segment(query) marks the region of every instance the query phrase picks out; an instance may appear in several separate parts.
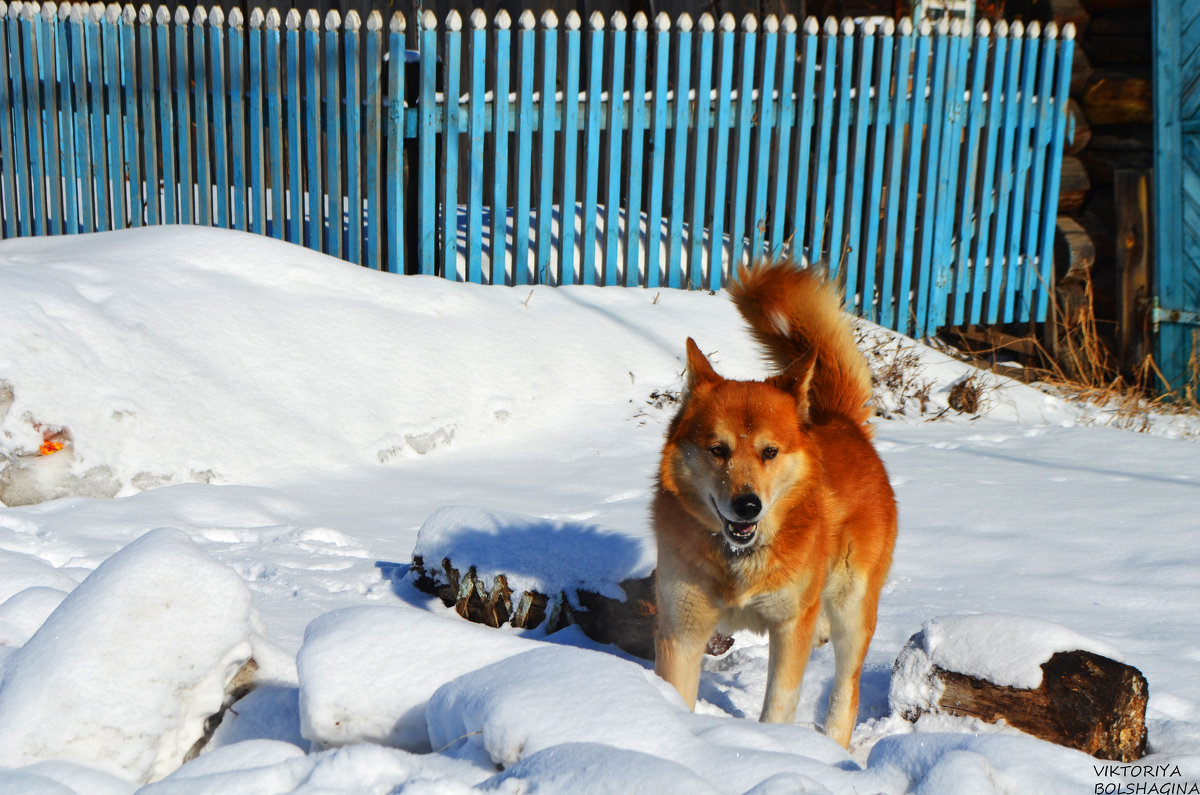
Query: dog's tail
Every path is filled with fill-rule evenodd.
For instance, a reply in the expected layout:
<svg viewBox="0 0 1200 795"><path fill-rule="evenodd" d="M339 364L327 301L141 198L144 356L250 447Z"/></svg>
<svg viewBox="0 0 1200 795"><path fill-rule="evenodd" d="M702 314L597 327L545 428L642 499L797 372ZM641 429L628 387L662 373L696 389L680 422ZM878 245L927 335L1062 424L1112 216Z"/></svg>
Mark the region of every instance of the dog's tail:
<svg viewBox="0 0 1200 795"><path fill-rule="evenodd" d="M749 268L740 267L738 279L728 287L732 299L771 361L781 370L813 351L817 355L809 394L810 408L818 412L839 414L858 424L865 424L872 415L872 376L866 360L856 344L850 322L842 310L842 299L839 291L815 270L803 269L792 259L761 261Z"/></svg>

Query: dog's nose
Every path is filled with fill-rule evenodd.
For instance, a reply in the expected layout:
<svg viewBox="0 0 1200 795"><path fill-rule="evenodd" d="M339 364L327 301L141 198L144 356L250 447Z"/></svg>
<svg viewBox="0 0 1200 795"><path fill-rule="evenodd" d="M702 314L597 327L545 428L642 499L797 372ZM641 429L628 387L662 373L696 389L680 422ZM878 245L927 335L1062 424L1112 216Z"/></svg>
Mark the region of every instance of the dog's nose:
<svg viewBox="0 0 1200 795"><path fill-rule="evenodd" d="M739 518L748 521L753 519L759 515L762 507L761 501L757 495L750 493L735 498L732 502L732 509Z"/></svg>

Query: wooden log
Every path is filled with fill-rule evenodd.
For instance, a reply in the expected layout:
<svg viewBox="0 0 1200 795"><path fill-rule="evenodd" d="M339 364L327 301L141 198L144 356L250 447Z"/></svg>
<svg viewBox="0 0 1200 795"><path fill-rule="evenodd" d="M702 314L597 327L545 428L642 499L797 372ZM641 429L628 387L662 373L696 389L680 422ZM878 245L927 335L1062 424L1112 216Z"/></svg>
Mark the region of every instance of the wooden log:
<svg viewBox="0 0 1200 795"><path fill-rule="evenodd" d="M1139 364L1150 351L1150 331L1147 314L1152 288L1150 279L1153 246L1151 198L1151 171L1147 169L1119 169L1115 172L1114 189L1117 219L1116 251L1117 257L1118 302L1117 355L1120 365L1130 371Z"/></svg>
<svg viewBox="0 0 1200 795"><path fill-rule="evenodd" d="M1147 739L1145 712L1148 696L1148 682L1137 669L1091 652L1071 651L1055 653L1043 666L1043 685L1037 689L1027 690L1001 686L959 673L935 668L935 675L944 688L938 703L939 710L953 715L976 718L993 723L1003 720L1011 726L1042 739L1082 751L1098 758L1127 762L1135 761L1145 755Z"/></svg>
<svg viewBox="0 0 1200 795"><path fill-rule="evenodd" d="M1076 48L1073 58L1069 92L1072 97L1082 96L1087 86L1090 82L1094 71L1086 52L1083 48Z"/></svg>
<svg viewBox="0 0 1200 795"><path fill-rule="evenodd" d="M1061 28L1065 23L1070 22L1075 26L1077 39L1086 40L1086 36L1091 24L1091 16L1080 0L1049 0L1048 4L1050 17L1054 19Z"/></svg>
<svg viewBox="0 0 1200 795"><path fill-rule="evenodd" d="M1084 204L1091 188L1091 184L1088 173L1079 157L1068 156L1063 159L1062 166L1058 210L1059 215L1071 213L1080 209Z"/></svg>
<svg viewBox="0 0 1200 795"><path fill-rule="evenodd" d="M1145 712L1148 699L1148 683L1138 669L1093 652L1078 650L1052 652L1041 665L1041 683L1034 688L998 684L983 677L954 671L932 662L925 652L923 633L916 634L903 649L894 664L892 706L905 718L914 722L927 713L974 718L991 723L1002 722L1041 739L1083 751L1098 758L1131 762L1145 756L1147 739ZM896 680L903 682L898 694Z"/></svg>
<svg viewBox="0 0 1200 795"><path fill-rule="evenodd" d="M419 556L415 556L409 568L412 583L421 591L435 596L465 619L495 628L505 625L529 629L543 626L549 635L569 625L577 625L590 638L601 643L610 643L635 656L653 660L656 611L654 574L643 578L631 578L618 583L625 598L616 599L586 588L575 589L572 593L544 594L534 591L513 592L504 573L497 575L490 582L479 576L474 566L462 566L444 558L439 567L431 567ZM707 652L718 657L734 645L731 638L716 633L708 643Z"/></svg>
<svg viewBox="0 0 1200 795"><path fill-rule="evenodd" d="M1064 148L1064 154L1069 155L1076 155L1087 147L1092 140L1093 135L1091 126L1079 102L1072 98L1068 104L1068 112L1070 117L1069 124L1073 131L1073 136Z"/></svg>
<svg viewBox="0 0 1200 795"><path fill-rule="evenodd" d="M1152 83L1148 76L1113 70L1096 70L1084 92L1082 102L1085 113L1092 125L1153 123L1153 96Z"/></svg>

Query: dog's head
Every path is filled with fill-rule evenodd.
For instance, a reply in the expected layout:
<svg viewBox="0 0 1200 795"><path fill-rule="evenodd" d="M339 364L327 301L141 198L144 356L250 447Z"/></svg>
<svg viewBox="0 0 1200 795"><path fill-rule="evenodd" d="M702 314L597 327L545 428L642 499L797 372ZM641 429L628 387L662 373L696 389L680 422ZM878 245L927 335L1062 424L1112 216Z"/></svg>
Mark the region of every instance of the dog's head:
<svg viewBox="0 0 1200 795"><path fill-rule="evenodd" d="M684 402L669 431L660 470L661 484L678 498L692 516L714 535L720 536L731 551L741 553L770 544L786 512L795 503L796 489L810 479L817 460L805 429L809 423L809 392L815 359L811 354L766 381L735 381L720 377L690 337L687 342L687 386Z"/></svg>

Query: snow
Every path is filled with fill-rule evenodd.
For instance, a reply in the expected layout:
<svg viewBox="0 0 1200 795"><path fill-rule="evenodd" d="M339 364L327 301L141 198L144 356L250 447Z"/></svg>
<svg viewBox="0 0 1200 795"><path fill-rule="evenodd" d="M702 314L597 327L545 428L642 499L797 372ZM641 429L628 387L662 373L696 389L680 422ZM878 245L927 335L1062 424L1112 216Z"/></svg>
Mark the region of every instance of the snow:
<svg viewBox="0 0 1200 795"><path fill-rule="evenodd" d="M551 593L582 583L601 590L653 566L647 507L660 444L682 382L683 339L693 335L723 375L754 378L765 372L758 352L723 294L580 287L491 288L375 273L276 241L212 228L164 227L0 242L0 791L101 793L420 792L675 792L1070 792L1134 781L1134 775L1004 727L928 714L913 724L894 714L888 692L920 677L891 667L914 633L932 663L1012 682L1032 682L1032 661L1071 644L1103 651L1141 669L1150 683L1148 720L1154 781L1200 785L1200 634L1195 539L1200 426L1192 419L1153 414L1145 434L1121 430L1112 408L1085 405L975 369L938 351L861 322L858 331L883 384L875 436L901 505L901 533L863 675L859 722L848 753L818 733L834 669L828 646L812 653L794 726L756 724L766 678L766 639L740 633L731 652L705 661L696 713L689 713L646 663L569 630L491 629L467 623L404 576L414 552L511 576L519 587ZM220 708L229 676L252 654L261 684L226 713L200 757L180 764L205 718ZM984 386L981 417L949 409L950 387L973 376Z"/></svg>
<svg viewBox="0 0 1200 795"><path fill-rule="evenodd" d="M236 573L205 555L179 530L165 529L150 531L106 560L57 606L34 635L7 660L0 686L0 757L22 765L49 758L83 762L141 783L161 777L180 765L193 744L202 737L204 720L221 710L227 681L251 658L255 622L249 589Z"/></svg>
<svg viewBox="0 0 1200 795"><path fill-rule="evenodd" d="M616 584L627 577L646 577L654 570L656 559L654 545L644 538L636 539L619 530L589 524L456 506L435 511L421 527L413 553L434 567L446 557L454 562L460 551L469 550L470 558L462 563L476 566L476 577L485 582L492 582L497 575L504 574L508 585L514 592L533 591L550 595L565 592L571 597L577 589L585 588L615 599L624 599L624 594Z"/></svg>

